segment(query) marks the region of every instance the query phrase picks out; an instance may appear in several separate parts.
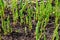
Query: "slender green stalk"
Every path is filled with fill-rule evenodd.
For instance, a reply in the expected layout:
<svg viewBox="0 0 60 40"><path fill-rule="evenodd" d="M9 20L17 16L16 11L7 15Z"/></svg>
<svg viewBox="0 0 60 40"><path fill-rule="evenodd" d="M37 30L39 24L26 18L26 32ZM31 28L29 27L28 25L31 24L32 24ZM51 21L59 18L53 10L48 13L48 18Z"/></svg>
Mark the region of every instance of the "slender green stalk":
<svg viewBox="0 0 60 40"><path fill-rule="evenodd" d="M58 12L58 0L55 0L55 4L56 2L55 7L55 29L53 35L52 40L54 40L55 37L59 35L57 33L59 26L58 21L59 17Z"/></svg>
<svg viewBox="0 0 60 40"><path fill-rule="evenodd" d="M44 21L44 26L43 24L44 30L45 33L45 28L49 21L49 16L51 15L52 11L52 5L51 4L52 0L48 0L45 2L47 2L45 10L45 17L43 21ZM44 40L46 40L46 36L44 36ZM44 35L45 35L45 34L44 33Z"/></svg>
<svg viewBox="0 0 60 40"><path fill-rule="evenodd" d="M40 33L39 32L40 23L39 20L36 26L36 40L39 40Z"/></svg>
<svg viewBox="0 0 60 40"><path fill-rule="evenodd" d="M3 0L0 0L0 13L2 24L2 28L4 32L4 34L7 34L6 29L6 23L3 18L4 16L4 4Z"/></svg>
<svg viewBox="0 0 60 40"><path fill-rule="evenodd" d="M20 0L20 8L24 7L23 6L23 2L24 1Z"/></svg>
<svg viewBox="0 0 60 40"><path fill-rule="evenodd" d="M26 18L26 24L28 24L28 15Z"/></svg>
<svg viewBox="0 0 60 40"><path fill-rule="evenodd" d="M56 40L59 40L59 35L57 30L56 36Z"/></svg>
<svg viewBox="0 0 60 40"><path fill-rule="evenodd" d="M23 23L23 19L24 15L23 12L26 8L28 4L27 0L25 2L25 3L20 11L20 22Z"/></svg>
<svg viewBox="0 0 60 40"><path fill-rule="evenodd" d="M44 36L44 40L47 40L46 37L45 33Z"/></svg>
<svg viewBox="0 0 60 40"><path fill-rule="evenodd" d="M31 16L32 16L31 12L32 12L30 7L32 6L28 6L28 21L30 31L32 28L32 23L31 20L32 22Z"/></svg>
<svg viewBox="0 0 60 40"><path fill-rule="evenodd" d="M7 32L9 32L9 26L10 28L9 24L10 25L9 17L8 15L7 22Z"/></svg>
<svg viewBox="0 0 60 40"><path fill-rule="evenodd" d="M38 7L39 9L38 4L38 0L36 0L36 20L38 20Z"/></svg>
<svg viewBox="0 0 60 40"><path fill-rule="evenodd" d="M40 7L40 11L39 18L38 18L41 23L41 25L40 32L41 30L40 35L41 33L40 37L41 35L40 40L43 34L44 25L44 21L45 17L44 19L45 15L44 17L45 13L45 9L44 6L45 8L44 4L44 0L41 0ZM44 35L44 37L45 37L45 36Z"/></svg>
<svg viewBox="0 0 60 40"><path fill-rule="evenodd" d="M4 4L3 0L0 0L0 15L1 17L4 16Z"/></svg>
<svg viewBox="0 0 60 40"><path fill-rule="evenodd" d="M13 19L14 23L16 23L18 18L18 14L17 7L17 0L12 0L12 7L13 15Z"/></svg>
<svg viewBox="0 0 60 40"><path fill-rule="evenodd" d="M4 35L8 34L7 33L6 21L3 19L2 20L2 28L4 31Z"/></svg>
<svg viewBox="0 0 60 40"><path fill-rule="evenodd" d="M9 16L8 14L7 23L7 32L10 33L12 32L12 27L11 29L10 22Z"/></svg>
<svg viewBox="0 0 60 40"><path fill-rule="evenodd" d="M36 3L37 8L36 6L37 10L36 8L36 14L38 18L38 22L36 26L36 40L40 40L40 39L42 35L43 25L44 21L43 20L44 8L44 0L41 0L41 2L40 7L39 7L38 7L37 3L38 4L36 1L37 5ZM38 9L39 8L40 8L40 14Z"/></svg>

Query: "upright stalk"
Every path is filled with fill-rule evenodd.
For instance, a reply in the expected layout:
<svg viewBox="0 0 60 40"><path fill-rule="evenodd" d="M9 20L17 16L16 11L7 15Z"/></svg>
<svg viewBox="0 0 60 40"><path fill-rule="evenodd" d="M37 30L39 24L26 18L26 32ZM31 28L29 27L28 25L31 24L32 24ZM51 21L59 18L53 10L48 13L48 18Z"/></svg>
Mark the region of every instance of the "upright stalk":
<svg viewBox="0 0 60 40"><path fill-rule="evenodd" d="M58 0L55 0L55 28L52 39L53 40L56 38L54 37L58 38L55 36L58 36L58 33L57 35L59 26L58 21L59 17L58 10Z"/></svg>

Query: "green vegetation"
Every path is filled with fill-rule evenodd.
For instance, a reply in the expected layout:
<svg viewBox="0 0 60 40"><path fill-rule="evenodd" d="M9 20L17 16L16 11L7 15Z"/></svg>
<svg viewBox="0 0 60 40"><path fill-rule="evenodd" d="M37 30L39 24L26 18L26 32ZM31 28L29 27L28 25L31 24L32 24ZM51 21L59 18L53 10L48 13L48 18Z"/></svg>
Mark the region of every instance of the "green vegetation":
<svg viewBox="0 0 60 40"><path fill-rule="evenodd" d="M20 6L19 7L21 8L18 10L18 5L17 5L17 2L18 0L11 0L12 3L11 4L13 5L11 7L13 7L11 8L12 14L13 14L13 22L14 24L17 24L18 20L19 19L20 22L20 25L23 25L23 22L25 25L28 25L28 28L29 30L32 31L33 27L32 25L33 25L32 20L33 20L38 22L36 22L35 34L36 33L36 40L41 40L42 37L44 40L47 40L47 37L46 37L46 31L45 30L46 30L46 27L48 24L50 20L49 17L53 15L55 16L55 19L54 20L56 21L54 22L54 27L55 27L54 31L53 31L52 39L51 40L54 40L56 38L56 40L59 40L59 34L58 33L59 26L60 24L58 23L60 18L60 14L59 14L60 13L60 8L59 8L60 7L60 4L59 4L60 2L58 2L58 0L53 1L55 2L55 6L52 6L52 0L48 0L45 3L44 0L41 0L40 3L38 3L38 0L36 0L36 2L35 3L32 3L32 0L30 2L28 0L25 0L23 4L23 1L22 0L20 0L20 4L19 4ZM3 0L0 0L0 16L1 18L0 18L2 23L2 28L4 32L4 35L7 35L7 34L12 32L12 26L10 25L10 16L8 15L6 19L5 16L6 14L4 12L6 11L4 10L6 8L6 5L4 4ZM28 33L26 32L27 28L25 27L25 33ZM24 14L24 11L26 14ZM16 31L19 32L19 30ZM34 6L35 8L33 8ZM32 4L35 4L35 5ZM18 11L20 11L18 12ZM20 17L18 18L18 17ZM51 21L53 21L51 20ZM33 6L32 5L33 5ZM36 7L35 6L36 6ZM54 12L54 13L53 12ZM20 18L20 19L19 18ZM1 39L1 38L0 39Z"/></svg>
<svg viewBox="0 0 60 40"><path fill-rule="evenodd" d="M13 17L14 23L16 23L18 18L18 14L17 7L17 0L12 0L12 5Z"/></svg>
<svg viewBox="0 0 60 40"><path fill-rule="evenodd" d="M55 0L55 5L56 3L55 8L55 29L53 35L52 40L54 40L55 36L56 38L56 40L59 40L58 30L59 26L58 21L59 17L58 10L58 0Z"/></svg>

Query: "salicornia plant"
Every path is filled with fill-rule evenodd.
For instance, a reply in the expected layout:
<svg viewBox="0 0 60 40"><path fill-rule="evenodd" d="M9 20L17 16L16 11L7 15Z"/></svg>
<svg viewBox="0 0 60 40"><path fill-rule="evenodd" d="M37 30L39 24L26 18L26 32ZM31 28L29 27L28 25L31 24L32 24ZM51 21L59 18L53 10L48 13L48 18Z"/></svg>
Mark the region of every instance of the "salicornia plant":
<svg viewBox="0 0 60 40"><path fill-rule="evenodd" d="M12 0L12 6L13 18L14 23L16 23L18 18L18 14L17 5L17 0Z"/></svg>
<svg viewBox="0 0 60 40"><path fill-rule="evenodd" d="M10 18L8 14L7 21L7 32L10 33L12 32L12 27L10 25Z"/></svg>
<svg viewBox="0 0 60 40"><path fill-rule="evenodd" d="M57 39L58 38L60 37L58 36L58 28L59 28L58 19L59 19L59 13L58 13L58 0L55 0L55 29L53 34L52 40L54 40L55 38L56 37L56 40L59 40L59 39ZM57 36L57 37L56 37Z"/></svg>
<svg viewBox="0 0 60 40"><path fill-rule="evenodd" d="M3 0L0 0L0 15L1 17L4 16L4 4Z"/></svg>
<svg viewBox="0 0 60 40"><path fill-rule="evenodd" d="M28 8L28 21L30 31L32 28L32 18L31 20L32 14L30 13L32 13L31 9L31 5L29 5Z"/></svg>
<svg viewBox="0 0 60 40"><path fill-rule="evenodd" d="M38 19L38 8L39 10L38 4L38 0L36 0L36 14L35 15L37 21Z"/></svg>
<svg viewBox="0 0 60 40"><path fill-rule="evenodd" d="M7 34L6 29L6 20L5 22L3 16L4 18L4 4L3 0L0 0L0 13L2 24L2 28L4 32L4 34Z"/></svg>
<svg viewBox="0 0 60 40"><path fill-rule="evenodd" d="M39 20L36 26L36 40L39 40L40 33L39 30L40 25L40 21Z"/></svg>
<svg viewBox="0 0 60 40"><path fill-rule="evenodd" d="M36 16L38 20L38 22L36 26L36 40L40 40L40 37L41 39L43 32L42 34L43 24L43 20L44 8L44 0L41 0L40 7L38 5L38 0L36 0Z"/></svg>
<svg viewBox="0 0 60 40"><path fill-rule="evenodd" d="M23 12L26 8L28 4L28 1L26 0L24 5L23 5L21 10L19 11L20 13L19 12L20 16L20 22L23 23L23 19L24 15ZM21 4L22 6L22 3Z"/></svg>

